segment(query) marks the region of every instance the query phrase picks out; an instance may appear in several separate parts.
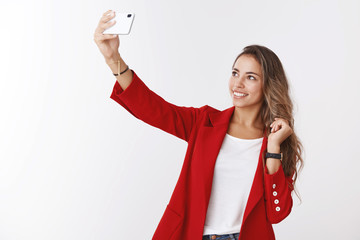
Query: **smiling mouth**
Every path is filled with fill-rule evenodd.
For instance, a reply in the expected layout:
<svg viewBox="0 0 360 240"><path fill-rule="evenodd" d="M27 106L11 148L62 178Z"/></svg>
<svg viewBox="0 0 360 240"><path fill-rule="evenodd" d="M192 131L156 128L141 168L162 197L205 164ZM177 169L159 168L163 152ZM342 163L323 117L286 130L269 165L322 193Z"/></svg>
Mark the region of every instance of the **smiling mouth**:
<svg viewBox="0 0 360 240"><path fill-rule="evenodd" d="M249 94L234 92L233 93L234 97L239 98L245 97L249 95Z"/></svg>

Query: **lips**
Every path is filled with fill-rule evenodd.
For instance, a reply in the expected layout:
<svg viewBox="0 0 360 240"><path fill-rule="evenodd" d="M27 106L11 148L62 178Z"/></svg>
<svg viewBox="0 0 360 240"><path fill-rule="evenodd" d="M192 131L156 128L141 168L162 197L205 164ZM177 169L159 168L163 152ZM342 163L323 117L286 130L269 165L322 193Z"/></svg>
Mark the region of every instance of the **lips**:
<svg viewBox="0 0 360 240"><path fill-rule="evenodd" d="M249 95L247 93L239 92L234 91L234 93L233 91L234 96L239 97L244 97Z"/></svg>

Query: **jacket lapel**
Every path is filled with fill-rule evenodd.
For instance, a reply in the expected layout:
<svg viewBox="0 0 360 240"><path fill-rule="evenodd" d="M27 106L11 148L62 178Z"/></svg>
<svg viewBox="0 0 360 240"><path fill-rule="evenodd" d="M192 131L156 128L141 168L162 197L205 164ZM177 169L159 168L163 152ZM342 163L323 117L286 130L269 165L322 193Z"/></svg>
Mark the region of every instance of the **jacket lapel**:
<svg viewBox="0 0 360 240"><path fill-rule="evenodd" d="M206 151L203 152L204 156L208 161L209 167L205 173L205 177L204 181L206 189L207 196L205 214L206 212L211 192L214 171L216 160L226 133L229 126L231 116L233 115L235 109L235 105L222 111L214 112L209 112L209 121L204 123L203 141L204 145L202 146L207 146ZM263 179L264 181L264 164L262 160L262 154L263 150L267 148L267 143L266 130L264 131L264 137L259 155L257 168L252 185L246 207L243 219L243 223L245 222L248 216L257 203L263 195L264 191Z"/></svg>

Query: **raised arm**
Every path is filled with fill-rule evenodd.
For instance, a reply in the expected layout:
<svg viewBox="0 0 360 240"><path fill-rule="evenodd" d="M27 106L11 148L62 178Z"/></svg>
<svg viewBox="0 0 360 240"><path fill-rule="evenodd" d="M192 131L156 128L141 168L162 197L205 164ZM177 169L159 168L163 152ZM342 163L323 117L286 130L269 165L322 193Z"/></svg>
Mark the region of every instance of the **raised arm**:
<svg viewBox="0 0 360 240"><path fill-rule="evenodd" d="M192 130L195 125L196 121L204 110L206 109L207 105L203 106L199 108L180 106L175 105L166 101L161 97L147 87L144 83L133 70L130 70L133 77L129 85L124 90L120 85L119 81L116 81L110 98L114 100L122 106L135 117L149 124L186 141L188 141Z"/></svg>
<svg viewBox="0 0 360 240"><path fill-rule="evenodd" d="M118 51L120 41L118 35L104 34L103 31L115 24L115 21L111 21L115 16L114 11L108 10L101 17L94 34L94 40L113 74L119 74L116 76L117 80L113 88L111 98L121 105L135 117L153 126L161 129L186 141L188 141L192 130L196 121L200 115L207 107L207 105L200 108L177 106L166 101L148 88L140 78L136 75L134 71L128 68L128 66L121 57ZM119 61L120 63L120 70L119 67Z"/></svg>

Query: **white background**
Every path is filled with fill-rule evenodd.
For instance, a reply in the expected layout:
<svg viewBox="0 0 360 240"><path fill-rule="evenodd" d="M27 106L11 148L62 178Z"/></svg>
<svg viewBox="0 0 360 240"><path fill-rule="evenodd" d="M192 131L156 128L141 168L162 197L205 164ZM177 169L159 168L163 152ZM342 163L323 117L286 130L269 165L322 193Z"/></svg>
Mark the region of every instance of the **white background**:
<svg viewBox="0 0 360 240"><path fill-rule="evenodd" d="M177 105L199 107L207 104L221 110L232 106L228 86L233 61L245 46L252 44L264 45L273 50L281 59L290 83L295 107L295 130L304 145L305 166L298 179L297 186L302 202L293 194L294 204L291 214L279 224L272 225L278 240L329 239L360 239L358 228L360 220L359 155L359 104L360 2L356 0L289 1L281 0L267 1L143 0L121 1L2 1L0 5L0 80L0 240L87 239L151 239L178 179L187 146L186 142L138 120L109 97L116 80L93 40L94 31L103 13L109 9L136 13L130 35L120 36L120 53L125 61L151 89L168 101Z"/></svg>

